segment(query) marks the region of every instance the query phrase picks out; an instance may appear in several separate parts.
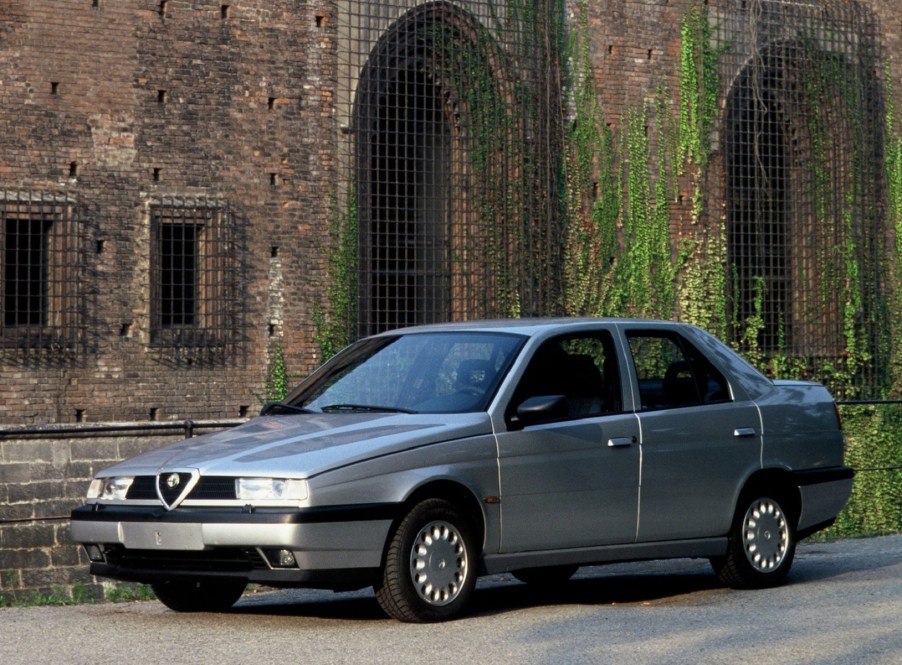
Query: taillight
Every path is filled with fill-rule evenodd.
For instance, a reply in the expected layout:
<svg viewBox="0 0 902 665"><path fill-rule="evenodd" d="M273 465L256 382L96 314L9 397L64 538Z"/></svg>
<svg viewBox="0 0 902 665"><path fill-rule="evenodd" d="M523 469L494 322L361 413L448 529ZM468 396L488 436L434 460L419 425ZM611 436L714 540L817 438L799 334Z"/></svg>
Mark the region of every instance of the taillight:
<svg viewBox="0 0 902 665"><path fill-rule="evenodd" d="M833 404L834 410L836 417L839 430L842 432L843 428L842 418L837 404L834 400Z"/></svg>

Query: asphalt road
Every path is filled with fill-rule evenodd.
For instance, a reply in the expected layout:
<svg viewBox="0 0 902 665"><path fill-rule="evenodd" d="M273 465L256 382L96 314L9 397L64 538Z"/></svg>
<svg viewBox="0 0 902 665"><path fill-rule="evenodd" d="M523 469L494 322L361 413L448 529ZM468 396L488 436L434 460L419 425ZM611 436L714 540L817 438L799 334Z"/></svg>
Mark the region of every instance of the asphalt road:
<svg viewBox="0 0 902 665"><path fill-rule="evenodd" d="M719 588L706 562L688 560L583 568L571 582L552 593L540 594L504 575L481 580L468 617L438 625L406 625L384 618L371 593L336 594L316 591L282 591L246 595L231 612L220 614L177 614L155 602L0 609L0 664L104 664L137 663L176 665L233 664L383 663L548 664L566 663L619 664L890 665L902 665L902 536L801 545L787 586L763 591L737 591Z"/></svg>

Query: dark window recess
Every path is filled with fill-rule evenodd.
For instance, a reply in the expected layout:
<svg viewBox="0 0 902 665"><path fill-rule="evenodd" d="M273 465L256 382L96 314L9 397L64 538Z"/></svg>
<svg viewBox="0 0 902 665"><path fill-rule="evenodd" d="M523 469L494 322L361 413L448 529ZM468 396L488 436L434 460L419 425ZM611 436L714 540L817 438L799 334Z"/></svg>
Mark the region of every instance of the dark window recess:
<svg viewBox="0 0 902 665"><path fill-rule="evenodd" d="M67 197L52 194L7 192L7 198L0 198L0 360L22 360L21 354L39 350L42 358L49 352L69 354L84 349L88 323L88 296L92 279L87 259L94 244L91 237L91 217Z"/></svg>
<svg viewBox="0 0 902 665"><path fill-rule="evenodd" d="M48 250L51 222L41 219L7 219L4 224L3 281L3 314L5 327L32 326L44 326L47 320L48 290Z"/></svg>
<svg viewBox="0 0 902 665"><path fill-rule="evenodd" d="M243 285L237 217L220 203L213 204L192 199L171 199L151 207L152 244L151 337L153 345L161 348L206 349L213 352L183 355L186 361L212 360L224 358L223 352L231 348L237 338L242 318L240 295Z"/></svg>
<svg viewBox="0 0 902 665"><path fill-rule="evenodd" d="M198 294L198 239L204 227L194 224L163 223L159 228L160 292L159 303L161 327L194 326L197 320Z"/></svg>
<svg viewBox="0 0 902 665"><path fill-rule="evenodd" d="M780 72L775 68L764 71L757 81L743 81L747 88L739 88L730 117L728 175L729 252L734 313L738 321L744 322L760 316L762 324L758 342L764 352L778 352L792 342L793 328L789 250L792 240L789 227L789 167L784 139L786 119L781 114L782 106L775 97L775 91L781 87Z"/></svg>

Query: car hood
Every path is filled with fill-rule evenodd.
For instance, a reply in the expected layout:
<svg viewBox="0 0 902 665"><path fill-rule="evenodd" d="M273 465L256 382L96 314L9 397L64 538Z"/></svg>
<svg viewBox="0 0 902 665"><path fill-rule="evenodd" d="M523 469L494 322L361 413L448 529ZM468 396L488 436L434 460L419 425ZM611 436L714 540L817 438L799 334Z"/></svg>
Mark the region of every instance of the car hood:
<svg viewBox="0 0 902 665"><path fill-rule="evenodd" d="M203 475L270 476L308 478L332 469L362 461L448 440L492 433L491 422L487 413L469 414L299 414L259 417L232 429L187 440L139 455L102 471L98 476L123 475L153 475L168 470L196 469Z"/></svg>

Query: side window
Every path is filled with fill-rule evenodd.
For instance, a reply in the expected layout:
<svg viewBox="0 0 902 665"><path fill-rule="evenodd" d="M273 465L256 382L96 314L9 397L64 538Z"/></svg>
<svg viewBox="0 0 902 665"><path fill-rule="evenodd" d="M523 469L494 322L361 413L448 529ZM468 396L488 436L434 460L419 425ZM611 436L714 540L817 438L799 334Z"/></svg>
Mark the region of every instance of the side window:
<svg viewBox="0 0 902 665"><path fill-rule="evenodd" d="M664 331L635 331L626 333L639 386L641 410L656 410L730 401L729 387L723 375L715 368L693 347L677 334Z"/></svg>
<svg viewBox="0 0 902 665"><path fill-rule="evenodd" d="M534 354L519 384L512 402L514 409L529 397L560 395L566 398L567 418L584 418L620 412L622 408L619 377L613 342L609 332L601 331L590 334L557 338L545 342Z"/></svg>

